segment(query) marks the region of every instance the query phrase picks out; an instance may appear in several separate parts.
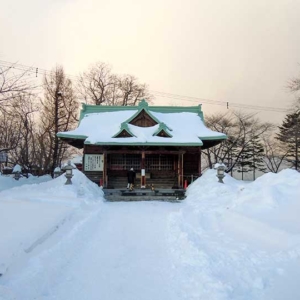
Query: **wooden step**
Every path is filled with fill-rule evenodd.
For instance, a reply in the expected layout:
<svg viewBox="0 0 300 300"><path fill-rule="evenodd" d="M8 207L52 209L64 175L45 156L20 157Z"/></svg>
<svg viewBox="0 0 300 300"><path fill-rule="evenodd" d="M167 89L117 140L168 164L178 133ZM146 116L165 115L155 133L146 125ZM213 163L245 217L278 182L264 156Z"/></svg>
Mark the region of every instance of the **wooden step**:
<svg viewBox="0 0 300 300"><path fill-rule="evenodd" d="M181 189L161 189L153 191L148 189L136 189L132 191L125 189L103 189L106 200L111 201L151 201L155 200L162 201L168 201L177 202L185 198L185 190Z"/></svg>

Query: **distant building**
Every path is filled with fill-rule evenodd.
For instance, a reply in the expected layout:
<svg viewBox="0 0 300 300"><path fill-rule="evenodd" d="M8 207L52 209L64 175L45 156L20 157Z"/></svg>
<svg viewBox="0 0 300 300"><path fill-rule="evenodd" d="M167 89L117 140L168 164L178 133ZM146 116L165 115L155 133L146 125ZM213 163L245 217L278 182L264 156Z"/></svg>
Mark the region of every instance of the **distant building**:
<svg viewBox="0 0 300 300"><path fill-rule="evenodd" d="M204 123L201 105L185 107L181 106L150 106L144 99L137 106L109 106L83 105L80 116L79 127L71 131L57 133L58 137L74 147L83 148L83 172L93 181L106 187L115 188L120 188L125 186L127 170L134 168L137 176L136 185L144 188L152 184L167 188L178 188L183 187L185 179L195 178L201 175L201 149L206 149L218 144L227 138L225 134L213 131L207 128Z"/></svg>

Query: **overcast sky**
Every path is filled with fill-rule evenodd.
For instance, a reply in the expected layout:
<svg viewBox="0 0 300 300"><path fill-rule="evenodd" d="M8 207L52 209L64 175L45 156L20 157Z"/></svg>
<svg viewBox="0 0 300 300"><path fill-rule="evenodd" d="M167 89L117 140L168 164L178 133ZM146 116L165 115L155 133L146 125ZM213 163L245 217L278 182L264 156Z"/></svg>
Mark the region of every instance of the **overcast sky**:
<svg viewBox="0 0 300 300"><path fill-rule="evenodd" d="M115 72L135 75L140 81L148 84L151 90L224 101L255 105L281 107L290 107L293 97L286 89L287 82L291 77L300 76L300 0L148 0L17 0L0 0L1 13L0 22L0 60L15 62L51 70L57 64L63 64L66 73L75 75L87 69L90 64L99 61L111 64ZM154 104L196 105L198 103L157 97ZM271 112L259 114L263 118L281 121L285 114ZM209 113L217 109L225 111L224 107L203 103L204 113Z"/></svg>

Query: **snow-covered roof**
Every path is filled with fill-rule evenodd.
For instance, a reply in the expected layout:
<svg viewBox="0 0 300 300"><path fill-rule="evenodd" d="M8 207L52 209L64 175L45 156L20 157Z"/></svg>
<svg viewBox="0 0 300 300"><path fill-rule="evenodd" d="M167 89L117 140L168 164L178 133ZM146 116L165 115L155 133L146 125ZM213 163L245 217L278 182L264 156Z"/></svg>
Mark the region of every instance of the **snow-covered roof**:
<svg viewBox="0 0 300 300"><path fill-rule="evenodd" d="M82 157L83 159L82 155L78 155L76 156L71 159L71 163L74 164L81 164L82 162Z"/></svg>
<svg viewBox="0 0 300 300"><path fill-rule="evenodd" d="M207 128L203 121L203 114L201 110L201 106L186 107L164 106L148 106L147 102L142 100L138 106L129 107L119 106L99 106L83 105L79 126L74 130L66 132L59 132L58 137L63 138L84 140L84 144L111 145L117 144L128 145L166 145L173 146L178 145L199 146L203 146L203 140L222 140L227 138L225 134L213 131ZM142 112L143 110L153 121L156 125L148 127L142 127L130 124L132 120ZM126 136L121 136L120 133L125 130ZM164 130L164 136L157 135Z"/></svg>
<svg viewBox="0 0 300 300"><path fill-rule="evenodd" d="M22 172L21 167L20 165L16 164L14 167L12 172L15 173L19 172L20 174Z"/></svg>

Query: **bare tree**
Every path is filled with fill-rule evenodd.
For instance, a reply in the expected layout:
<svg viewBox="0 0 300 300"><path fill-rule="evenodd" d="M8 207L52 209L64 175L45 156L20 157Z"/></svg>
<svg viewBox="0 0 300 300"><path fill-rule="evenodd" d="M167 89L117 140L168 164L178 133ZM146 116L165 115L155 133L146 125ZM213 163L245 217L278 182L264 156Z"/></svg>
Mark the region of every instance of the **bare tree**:
<svg viewBox="0 0 300 300"><path fill-rule="evenodd" d="M285 161L287 157L288 153L288 151L284 151L282 148L281 143L271 135L267 135L262 138L265 150L265 164L269 172L278 173L282 165Z"/></svg>
<svg viewBox="0 0 300 300"><path fill-rule="evenodd" d="M7 106L11 105L11 101L17 98L21 95L32 93L34 86L29 82L28 77L30 73L30 68L23 70L19 70L15 68L16 64L9 64L6 66L0 66L0 110L4 110Z"/></svg>
<svg viewBox="0 0 300 300"><path fill-rule="evenodd" d="M5 151L8 151L17 147L18 143L20 139L20 130L21 124L20 120L14 118L12 114L8 113L0 112L0 149L5 149Z"/></svg>
<svg viewBox="0 0 300 300"><path fill-rule="evenodd" d="M136 105L137 101L144 98L148 98L150 101L151 96L147 90L147 86L144 84L139 84L137 78L131 75L126 75L118 78L119 94L117 101L116 101L118 105L126 106L131 105Z"/></svg>
<svg viewBox="0 0 300 300"><path fill-rule="evenodd" d="M11 162L15 164L17 163L21 165L29 172L36 158L36 133L35 129L37 125L34 116L38 110L36 102L36 99L32 96L24 94L19 96L19 98L15 98L13 102L13 110L9 115L11 120L17 124L19 124L18 135L19 138L15 147L11 149L10 154L10 158Z"/></svg>
<svg viewBox="0 0 300 300"><path fill-rule="evenodd" d="M256 118L254 114L247 114L240 112L228 112L230 113L212 115L206 118L206 125L210 128L217 131L225 133L229 138L220 144L212 148L203 151L207 159L209 168L212 168L214 163L221 162L226 163L227 167L226 172L232 172L235 167L237 167L243 156L243 154L253 141L253 139L261 138L264 134L273 128L273 125L269 123L262 123Z"/></svg>
<svg viewBox="0 0 300 300"><path fill-rule="evenodd" d="M90 101L96 105L103 105L108 104L109 100L108 98L111 92L117 84L116 77L112 74L110 66L104 63L98 62L93 66L89 68L87 72L85 72L80 76L79 83L79 91L81 95L87 102Z"/></svg>
<svg viewBox="0 0 300 300"><path fill-rule="evenodd" d="M295 92L296 92L300 91L300 77L295 77L290 80L289 81L287 85L287 87L290 91L294 93Z"/></svg>
<svg viewBox="0 0 300 300"><path fill-rule="evenodd" d="M27 77L25 76L29 74L29 69L22 70L18 70L15 68L16 64L5 64L4 66L0 66L0 149L5 149L6 152L16 147L20 138L20 131L21 121L13 117L17 114L14 112L15 108L15 104L17 100L22 101L25 95L31 94L33 90L33 85L29 82Z"/></svg>
<svg viewBox="0 0 300 300"><path fill-rule="evenodd" d="M66 77L62 67L56 67L49 75L45 75L44 80L44 98L41 102L41 124L38 136L38 142L40 151L43 158L39 159L43 162L44 169L49 169L53 174L55 167L60 165L63 158L65 158L68 146L58 139L57 133L61 131L67 131L73 129L77 123L78 106L71 80Z"/></svg>
<svg viewBox="0 0 300 300"><path fill-rule="evenodd" d="M34 129L36 126L34 119L34 114L37 110L35 103L35 98L29 94L19 94L19 96L10 100L10 104L4 111L0 111L0 148L5 150L9 154L5 164L7 165L8 163L13 165L17 163L24 167L29 173L30 167L33 163L35 158L35 134Z"/></svg>
<svg viewBox="0 0 300 300"><path fill-rule="evenodd" d="M146 85L139 83L137 78L131 75L124 75L122 76L114 74L110 66L104 63L99 62L90 67L87 72L84 72L80 77L78 84L78 88L79 94L83 97L86 102L98 105L120 105L122 106L135 105L138 100L145 98L149 101L154 97L150 94Z"/></svg>

